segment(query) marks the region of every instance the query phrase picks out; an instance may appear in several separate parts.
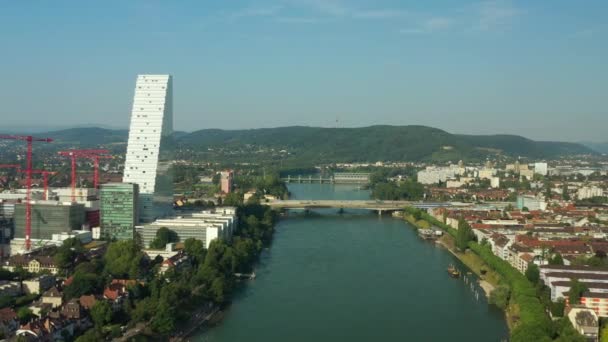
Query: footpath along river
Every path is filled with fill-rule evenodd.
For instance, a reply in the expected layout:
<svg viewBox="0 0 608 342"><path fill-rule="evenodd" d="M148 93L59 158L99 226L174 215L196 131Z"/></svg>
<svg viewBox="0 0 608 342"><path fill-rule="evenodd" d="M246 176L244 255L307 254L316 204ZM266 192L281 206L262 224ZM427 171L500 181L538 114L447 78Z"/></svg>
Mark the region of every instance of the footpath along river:
<svg viewBox="0 0 608 342"><path fill-rule="evenodd" d="M481 289L476 283L472 287L461 279L451 279L445 270L452 263L465 271L464 266L446 250L420 239L407 223L402 220L386 216L380 218L371 212L351 210L339 215L336 210L321 210L307 214L293 212L278 222L274 240L270 248L264 252L256 269L256 278L237 289L233 302L220 323L192 337L194 341L218 342L247 341L446 341L502 341L509 336L503 313L498 309L488 305ZM290 184L289 189L294 199L369 199L369 193L354 186L321 184Z"/></svg>

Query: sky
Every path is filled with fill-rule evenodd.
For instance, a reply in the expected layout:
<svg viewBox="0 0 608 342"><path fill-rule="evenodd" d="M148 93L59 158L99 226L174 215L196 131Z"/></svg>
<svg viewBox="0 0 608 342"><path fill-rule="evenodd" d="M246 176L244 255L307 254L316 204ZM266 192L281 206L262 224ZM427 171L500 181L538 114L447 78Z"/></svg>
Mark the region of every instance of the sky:
<svg viewBox="0 0 608 342"><path fill-rule="evenodd" d="M189 131L207 128L239 129L298 125L332 127L358 127L372 125L429 125L454 133L481 134L509 133L541 140L578 141L608 141L608 0L495 0L481 1L331 0L67 1L0 1L0 116L3 128L53 128L97 125L127 128L137 74L171 74L174 78L174 129Z"/></svg>

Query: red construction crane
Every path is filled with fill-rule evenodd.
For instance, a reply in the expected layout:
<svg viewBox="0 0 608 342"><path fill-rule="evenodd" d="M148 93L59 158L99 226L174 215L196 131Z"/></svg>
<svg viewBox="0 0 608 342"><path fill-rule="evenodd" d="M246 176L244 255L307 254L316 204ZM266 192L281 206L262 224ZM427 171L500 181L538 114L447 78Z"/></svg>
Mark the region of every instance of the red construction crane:
<svg viewBox="0 0 608 342"><path fill-rule="evenodd" d="M26 141L27 145L26 166L26 171L25 169L26 177L26 222L25 243L25 247L26 251L29 251L31 247L31 242L30 238L31 232L31 205L30 201L31 185L33 165L32 158L32 148L33 142L44 142L49 143L53 141L52 139L48 138L36 138L32 136L3 135L2 135L0 135L0 139L6 139Z"/></svg>
<svg viewBox="0 0 608 342"><path fill-rule="evenodd" d="M19 172L21 168L21 165L17 164L0 164L0 168L15 168Z"/></svg>
<svg viewBox="0 0 608 342"><path fill-rule="evenodd" d="M67 156L71 158L71 192L72 202L76 202L75 190L76 186L76 158L88 158L90 159L99 156L107 155L109 151L104 149L89 149L87 150L73 150L61 151L57 153L63 156ZM95 168L95 173L98 173L97 167L99 162L96 159Z"/></svg>
<svg viewBox="0 0 608 342"><path fill-rule="evenodd" d="M44 196L43 200L47 200L48 192L48 176L57 174L58 173L53 171L39 170L32 170L31 173L34 174L41 174L43 178ZM18 173L27 173L27 171L22 171L21 169L21 165L17 164L0 164L0 168L15 168Z"/></svg>
<svg viewBox="0 0 608 342"><path fill-rule="evenodd" d="M88 158L93 159L94 165L94 188L98 188L99 184L99 160L102 159L112 159L113 157L109 155L93 155Z"/></svg>
<svg viewBox="0 0 608 342"><path fill-rule="evenodd" d="M53 171L39 170L32 170L33 175L34 174L41 174L43 178L43 186L44 190L43 199L47 201L48 193L48 176L57 174L58 173Z"/></svg>

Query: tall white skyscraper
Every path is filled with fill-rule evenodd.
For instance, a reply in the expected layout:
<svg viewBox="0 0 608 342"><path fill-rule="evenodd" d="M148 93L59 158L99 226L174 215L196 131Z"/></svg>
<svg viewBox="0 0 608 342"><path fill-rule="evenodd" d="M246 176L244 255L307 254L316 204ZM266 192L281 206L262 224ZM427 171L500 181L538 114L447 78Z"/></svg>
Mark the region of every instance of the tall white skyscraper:
<svg viewBox="0 0 608 342"><path fill-rule="evenodd" d="M139 184L139 222L150 222L157 218L162 217L170 213L172 207L173 181L169 171L171 160L173 121L172 94L172 77L168 75L139 75L137 79L131 117L123 182Z"/></svg>

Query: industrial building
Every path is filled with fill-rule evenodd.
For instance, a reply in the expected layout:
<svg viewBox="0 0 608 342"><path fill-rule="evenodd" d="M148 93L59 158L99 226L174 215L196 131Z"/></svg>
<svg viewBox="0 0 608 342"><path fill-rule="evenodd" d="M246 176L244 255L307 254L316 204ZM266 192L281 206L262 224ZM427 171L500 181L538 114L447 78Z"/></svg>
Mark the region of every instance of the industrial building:
<svg viewBox="0 0 608 342"><path fill-rule="evenodd" d="M171 214L172 209L173 181L170 171L170 166L173 159L170 150L173 122L172 89L172 77L168 75L139 75L137 79L131 117L123 182L138 184L139 188L138 209L140 222L151 222L155 219Z"/></svg>
<svg viewBox="0 0 608 342"><path fill-rule="evenodd" d="M139 188L137 184L129 183L108 183L101 185L100 192L100 208L101 222L100 224L102 236L107 238L121 240L133 238L134 228L138 222L137 211L137 201L139 193Z"/></svg>
<svg viewBox="0 0 608 342"><path fill-rule="evenodd" d="M36 239L51 240L53 235L81 229L85 221L85 208L83 204L75 203L65 203L50 201L41 201L37 202L32 202L31 230L31 239ZM25 204L19 203L15 205L15 238L25 238L25 213L26 211Z"/></svg>
<svg viewBox="0 0 608 342"><path fill-rule="evenodd" d="M156 233L160 228L165 227L175 232L178 238L178 242L182 242L189 238L193 238L202 241L206 249L212 241L218 238L230 240L237 225L236 209L232 207L224 207L211 210L191 213L187 215L163 219L159 219L149 224L136 227L136 232L144 246L149 246L156 236Z"/></svg>

